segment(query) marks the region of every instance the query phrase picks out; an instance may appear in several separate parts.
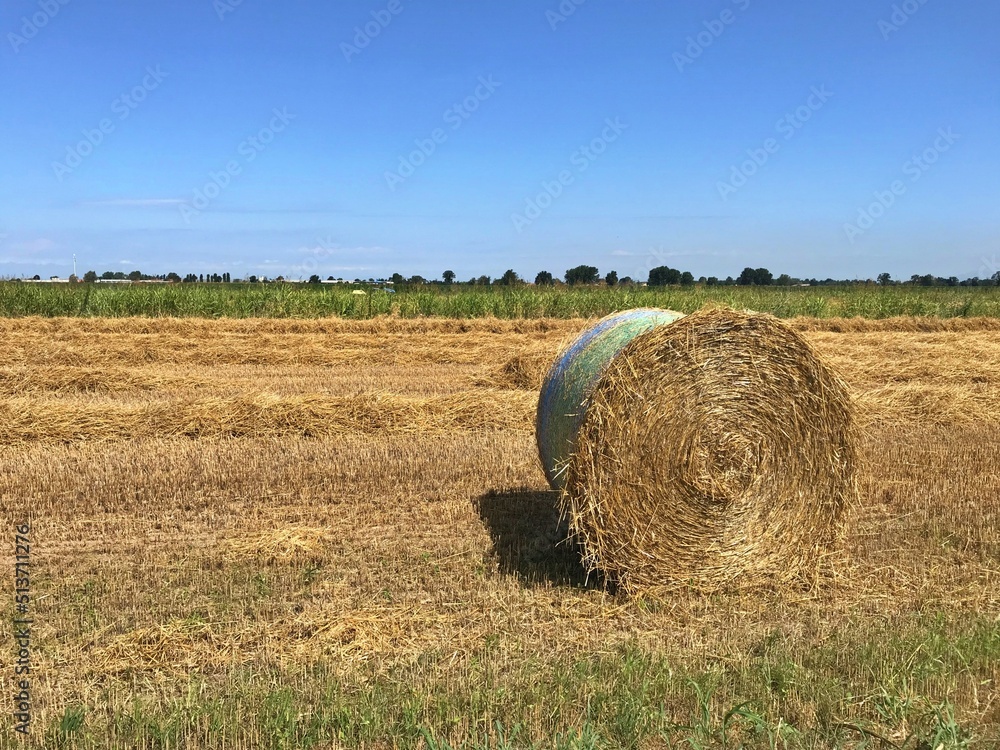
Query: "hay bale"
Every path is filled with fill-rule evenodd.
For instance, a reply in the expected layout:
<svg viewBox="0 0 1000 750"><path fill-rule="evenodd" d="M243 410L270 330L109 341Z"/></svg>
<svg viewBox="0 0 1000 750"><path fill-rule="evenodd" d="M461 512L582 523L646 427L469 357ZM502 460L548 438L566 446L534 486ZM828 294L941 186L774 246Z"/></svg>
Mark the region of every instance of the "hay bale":
<svg viewBox="0 0 1000 750"><path fill-rule="evenodd" d="M846 388L796 332L769 315L710 309L636 336L609 364L591 392L567 470L563 503L589 569L598 569L631 592L679 583L705 590L800 580L836 538L839 517L856 494L852 405Z"/></svg>
<svg viewBox="0 0 1000 750"><path fill-rule="evenodd" d="M543 381L536 416L536 435L540 458L547 478L553 489L563 489L566 467L574 450L576 438L584 412L585 402L609 363L619 351L635 337L657 326L669 324L684 316L677 312L647 308L642 308L607 315L585 331L562 350Z"/></svg>

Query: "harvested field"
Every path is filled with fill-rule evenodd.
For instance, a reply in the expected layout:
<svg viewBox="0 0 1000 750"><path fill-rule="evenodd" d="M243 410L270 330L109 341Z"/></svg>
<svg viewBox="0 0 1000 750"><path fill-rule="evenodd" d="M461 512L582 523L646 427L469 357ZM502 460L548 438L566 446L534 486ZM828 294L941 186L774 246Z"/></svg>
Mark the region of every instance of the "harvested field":
<svg viewBox="0 0 1000 750"><path fill-rule="evenodd" d="M842 539L810 582L709 596L680 592L666 599L626 597L585 574L575 550L557 544L563 529L539 463L532 430L538 383L563 341L585 327L583 320L223 320L27 318L0 321L0 515L7 529L31 517L33 648L33 741L38 747L405 747L486 746L505 737L514 747L669 747L688 739L696 746L799 747L957 747L971 737L987 748L1000 742L1000 330L995 320L794 320L790 322L841 376L861 408L860 504L849 510ZM12 597L5 595L5 622L14 617ZM4 666L4 689L11 693L13 671ZM5 732L0 747L25 743Z"/></svg>

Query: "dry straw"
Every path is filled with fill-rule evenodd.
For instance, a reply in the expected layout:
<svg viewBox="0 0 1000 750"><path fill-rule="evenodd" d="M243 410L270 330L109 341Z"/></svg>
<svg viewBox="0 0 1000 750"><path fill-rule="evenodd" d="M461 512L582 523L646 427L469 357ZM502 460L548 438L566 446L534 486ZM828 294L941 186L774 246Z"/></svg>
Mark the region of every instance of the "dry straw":
<svg viewBox="0 0 1000 750"><path fill-rule="evenodd" d="M797 333L770 315L708 309L635 337L607 366L587 404L568 471L563 499L572 531L582 545L587 567L599 570L631 592L683 583L704 590L791 582L810 570L836 537L839 517L856 494L852 407L846 388Z"/></svg>

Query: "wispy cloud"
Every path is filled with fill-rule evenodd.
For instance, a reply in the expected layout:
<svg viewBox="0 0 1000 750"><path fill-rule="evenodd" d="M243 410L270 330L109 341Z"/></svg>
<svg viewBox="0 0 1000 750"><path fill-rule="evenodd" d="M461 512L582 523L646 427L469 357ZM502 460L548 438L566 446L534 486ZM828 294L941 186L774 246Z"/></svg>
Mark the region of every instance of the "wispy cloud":
<svg viewBox="0 0 1000 750"><path fill-rule="evenodd" d="M321 241L315 245L308 247L301 247L295 252L313 254L322 256L335 254L346 255L360 255L377 254L390 252L390 248L376 245L374 246L359 246L347 247L336 244L329 244Z"/></svg>
<svg viewBox="0 0 1000 750"><path fill-rule="evenodd" d="M175 198L151 198L147 199L114 199L98 201L88 201L83 203L82 206L93 207L135 207L139 208L158 207L173 207L185 202L183 199Z"/></svg>
<svg viewBox="0 0 1000 750"><path fill-rule="evenodd" d="M63 266L67 265L66 261L44 258L34 258L12 257L9 256L5 257L0 257L0 265L24 265L33 267L44 266Z"/></svg>
<svg viewBox="0 0 1000 750"><path fill-rule="evenodd" d="M12 243L8 248L14 252L33 253L43 253L51 251L58 247L57 243L50 239L45 237L37 237L39 238Z"/></svg>
<svg viewBox="0 0 1000 750"><path fill-rule="evenodd" d="M640 252L621 249L611 250L610 255L614 257L641 257L654 256L658 258L702 257L721 257L730 255L731 253L720 252L716 251L669 251L661 249L656 249Z"/></svg>

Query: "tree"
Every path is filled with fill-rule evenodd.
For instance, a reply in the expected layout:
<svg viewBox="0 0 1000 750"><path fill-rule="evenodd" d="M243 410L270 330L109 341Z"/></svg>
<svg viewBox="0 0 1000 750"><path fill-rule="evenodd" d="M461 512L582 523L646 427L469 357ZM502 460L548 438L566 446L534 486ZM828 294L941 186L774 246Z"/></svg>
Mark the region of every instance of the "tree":
<svg viewBox="0 0 1000 750"><path fill-rule="evenodd" d="M85 273L83 278L84 282L91 283L96 282L98 277L95 271L90 270Z"/></svg>
<svg viewBox="0 0 1000 750"><path fill-rule="evenodd" d="M670 285L676 285L681 283L682 274L678 269L674 269L664 265L653 268L650 270L647 284L651 287L656 287Z"/></svg>
<svg viewBox="0 0 1000 750"><path fill-rule="evenodd" d="M176 272L171 272L166 275L166 280L170 282L181 282L181 278Z"/></svg>
<svg viewBox="0 0 1000 750"><path fill-rule="evenodd" d="M581 265L574 268L567 270L565 274L565 280L568 285L583 284L593 284L598 282L599 278L598 268L585 265Z"/></svg>
<svg viewBox="0 0 1000 750"><path fill-rule="evenodd" d="M624 286L632 286L634 282L632 278L627 276L619 280L619 285Z"/></svg>
<svg viewBox="0 0 1000 750"><path fill-rule="evenodd" d="M193 273L189 273L184 277L183 282L186 283L192 283L197 281L197 277Z"/></svg>
<svg viewBox="0 0 1000 750"><path fill-rule="evenodd" d="M491 283L491 278L487 275L482 275L476 279L475 284L481 286L489 286Z"/></svg>
<svg viewBox="0 0 1000 750"><path fill-rule="evenodd" d="M71 274L68 278L68 282L71 283L76 283L80 280L79 279L76 275L77 274Z"/></svg>
<svg viewBox="0 0 1000 750"><path fill-rule="evenodd" d="M882 286L889 286L892 282L891 275L887 272L882 272L877 277L877 283Z"/></svg>
<svg viewBox="0 0 1000 750"><path fill-rule="evenodd" d="M680 283L683 286L690 286L694 284L694 278L692 273L688 271L685 271L681 274Z"/></svg>
<svg viewBox="0 0 1000 750"><path fill-rule="evenodd" d="M715 286L719 285L719 279L714 276L709 276L705 282L707 286Z"/></svg>
<svg viewBox="0 0 1000 750"><path fill-rule="evenodd" d="M454 281L456 274L450 270L446 270L442 275L443 280L446 285L451 285Z"/></svg>
<svg viewBox="0 0 1000 750"><path fill-rule="evenodd" d="M128 274L128 279L132 281L137 281L142 279L142 275L140 271L134 270Z"/></svg>
<svg viewBox="0 0 1000 750"><path fill-rule="evenodd" d="M508 269L495 283L498 285L507 286L513 286L519 284L521 280L516 272L512 269Z"/></svg>
<svg viewBox="0 0 1000 750"><path fill-rule="evenodd" d="M309 277L308 284L320 284L322 281L319 275L314 274Z"/></svg>
<svg viewBox="0 0 1000 750"><path fill-rule="evenodd" d="M397 272L392 274L389 280L395 285L401 284L405 283L405 279L402 275Z"/></svg>
<svg viewBox="0 0 1000 750"><path fill-rule="evenodd" d="M248 279L249 283L253 283L255 284L259 282L259 278L255 275L251 275Z"/></svg>
<svg viewBox="0 0 1000 750"><path fill-rule="evenodd" d="M778 278L775 283L780 286L790 286L792 283L792 278L787 274L782 273Z"/></svg>
<svg viewBox="0 0 1000 750"><path fill-rule="evenodd" d="M536 276L534 282L535 286L553 286L553 277L551 273L546 271L540 271Z"/></svg>
<svg viewBox="0 0 1000 750"><path fill-rule="evenodd" d="M991 277L992 282L993 281L995 286L1000 286L1000 271L996 271Z"/></svg>
<svg viewBox="0 0 1000 750"><path fill-rule="evenodd" d="M617 285L618 281L618 276L616 271L612 270L607 273L605 277L605 282L609 287L613 287Z"/></svg>
<svg viewBox="0 0 1000 750"><path fill-rule="evenodd" d="M742 286L755 285L763 286L771 284L773 278L771 272L765 268L753 269L746 266L735 283Z"/></svg>

